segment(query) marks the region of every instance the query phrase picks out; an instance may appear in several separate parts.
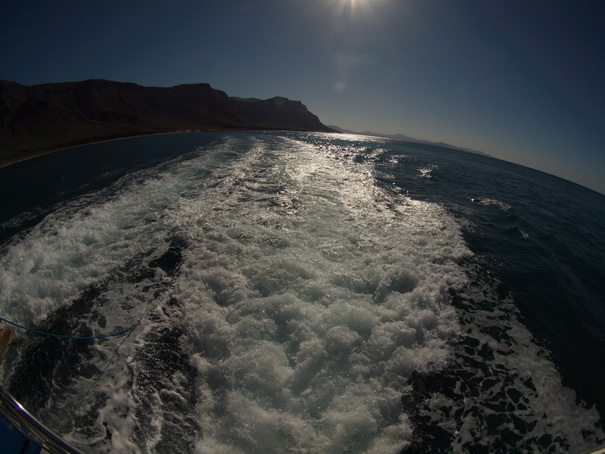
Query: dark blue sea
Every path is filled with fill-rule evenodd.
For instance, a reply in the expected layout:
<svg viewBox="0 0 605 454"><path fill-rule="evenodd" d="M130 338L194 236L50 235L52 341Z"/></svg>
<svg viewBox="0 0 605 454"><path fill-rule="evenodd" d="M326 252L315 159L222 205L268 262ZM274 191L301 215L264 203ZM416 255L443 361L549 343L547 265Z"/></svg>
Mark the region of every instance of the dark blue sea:
<svg viewBox="0 0 605 454"><path fill-rule="evenodd" d="M605 196L547 174L485 156L442 147L354 135L281 132L214 132L152 136L97 144L57 152L0 169L0 316L25 327L68 336L99 336L133 328L122 335L91 340L54 338L17 328L18 344L10 347L0 366L0 382L34 415L85 453L154 453L583 453L605 445Z"/></svg>

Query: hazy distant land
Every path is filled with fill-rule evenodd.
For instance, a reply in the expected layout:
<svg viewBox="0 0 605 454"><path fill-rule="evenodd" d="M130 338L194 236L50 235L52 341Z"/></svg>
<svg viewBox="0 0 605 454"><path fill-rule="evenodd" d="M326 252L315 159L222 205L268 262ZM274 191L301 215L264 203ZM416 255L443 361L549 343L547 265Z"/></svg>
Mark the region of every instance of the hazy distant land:
<svg viewBox="0 0 605 454"><path fill-rule="evenodd" d="M79 82L55 83L27 86L12 82L0 81L0 166L5 165L58 149L100 141L141 135L174 132L240 129L267 129L317 131L334 131L325 125L300 102L278 97L265 100L229 97L226 93L212 88L209 84L191 84L172 87L144 87L136 84L93 79Z"/></svg>
<svg viewBox="0 0 605 454"><path fill-rule="evenodd" d="M460 147L443 142L437 142L414 138L403 134L392 134L378 133L369 131L359 132L345 129L332 125L328 125L328 127L338 132L345 133L363 135L380 137L397 140L424 144L448 148L486 156L490 156L489 154L469 148Z"/></svg>

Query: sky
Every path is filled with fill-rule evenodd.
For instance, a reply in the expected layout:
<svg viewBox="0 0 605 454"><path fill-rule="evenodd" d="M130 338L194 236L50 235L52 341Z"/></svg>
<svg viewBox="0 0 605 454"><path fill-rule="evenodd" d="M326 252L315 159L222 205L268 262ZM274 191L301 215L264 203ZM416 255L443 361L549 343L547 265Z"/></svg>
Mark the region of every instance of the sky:
<svg viewBox="0 0 605 454"><path fill-rule="evenodd" d="M352 130L405 135L479 150L496 157L559 176L605 194L605 1L599 0L105 0L0 0L0 78L28 85L98 78L166 87L187 83L208 83L231 96L265 98L283 96L303 102L325 124Z"/></svg>

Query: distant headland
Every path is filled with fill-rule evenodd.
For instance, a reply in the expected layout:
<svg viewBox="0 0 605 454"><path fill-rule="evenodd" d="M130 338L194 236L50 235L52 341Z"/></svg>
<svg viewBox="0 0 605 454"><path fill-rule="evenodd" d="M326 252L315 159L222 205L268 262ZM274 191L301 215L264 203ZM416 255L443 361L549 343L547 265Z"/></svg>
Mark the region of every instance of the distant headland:
<svg viewBox="0 0 605 454"><path fill-rule="evenodd" d="M181 85L170 87L146 87L131 83L94 79L78 82L53 83L31 86L25 86L14 82L0 81L0 166L5 165L54 150L100 141L141 135L174 132L243 129L257 130L262 129L334 132L326 126L300 102L278 97L265 100L229 97L225 92L214 89L206 83Z"/></svg>

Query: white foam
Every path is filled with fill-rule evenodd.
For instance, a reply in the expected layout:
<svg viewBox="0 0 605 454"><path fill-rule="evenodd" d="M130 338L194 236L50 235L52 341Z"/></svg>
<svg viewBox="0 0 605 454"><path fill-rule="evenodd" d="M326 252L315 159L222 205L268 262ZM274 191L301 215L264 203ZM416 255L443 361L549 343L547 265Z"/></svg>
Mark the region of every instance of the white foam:
<svg viewBox="0 0 605 454"><path fill-rule="evenodd" d="M268 152L261 147L239 166L253 170L257 161L272 163L270 174L251 175L237 169L225 183L204 192L204 198L188 200L187 212L198 214L186 228L195 233L200 222L213 233L190 247L173 293L187 305L186 316L189 349L199 375L200 411L203 416L204 440L197 443L201 453L248 447L255 452L275 451L291 445L293 452L330 452L396 450L408 441L412 429L401 411L400 398L405 378L414 371L437 370L445 365L448 355L447 339L458 331L455 314L447 302L447 287L464 283L465 276L453 261L468 253L458 228L440 207L407 199L375 187L371 166L352 165L346 160L297 142L283 142L279 151ZM276 186L275 201L270 204L252 198L250 186L266 186L269 181ZM219 375L225 389L217 390L207 384ZM253 201L233 206L232 199ZM229 213L238 214L237 226Z"/></svg>
<svg viewBox="0 0 605 454"><path fill-rule="evenodd" d="M448 304L447 287L463 283L465 276L454 260L469 253L453 220L438 206L411 200L375 187L372 166L352 163L356 147L329 147L329 140L314 146L281 137L245 145L252 150L235 159L223 160L220 149L200 153L200 158L179 163L151 178L143 174L120 183L120 192L83 208L66 206L4 252L0 308L24 323L34 322L73 300L87 286L104 282L108 308L95 308L106 317L105 330L136 319L147 308L137 307L137 301L147 301L143 289L153 283L129 283L116 277L132 257L160 255L176 235L189 244L169 294L181 307L172 316L157 314L156 322L146 319L131 345L122 346L121 360L111 365L98 386L110 397L94 423L99 433L95 449L107 449L101 440L109 430L114 448L133 448L128 434L142 422L136 420L136 396L122 376L136 376L141 366L135 356L156 323L184 328L184 346L197 373L197 418L204 435L197 445L200 452L245 451L279 451L281 446L294 446L293 451L341 452L351 446L358 450L395 450L409 439L411 428L400 408L401 389L411 371L439 369L448 361L447 341L457 330L455 313ZM149 423L146 450L156 445L162 419ZM116 342L98 344L99 369L110 356ZM145 304L162 305L161 296ZM213 176L199 179L209 167ZM91 380L81 380L80 389L85 389ZM77 428L72 437L83 442ZM154 406L162 400L148 396ZM125 402L124 411L114 413ZM178 382L173 392L181 393Z"/></svg>
<svg viewBox="0 0 605 454"><path fill-rule="evenodd" d="M424 423L430 427L438 426L452 435L452 449L456 452L464 452L471 446L496 446L502 433L509 432L519 437L517 448L521 453L541 450L575 452L587 452L591 446L596 446L604 435L598 425L599 415L595 408L589 408L578 402L574 391L562 385L562 377L550 359L548 351L536 344L532 335L519 320L519 314L510 296L504 299L496 291L497 282L485 282L480 286L474 281L460 296L464 299L475 302L476 307L464 312L463 332L466 337L473 339L477 346L474 352L465 345L458 345L458 353L451 366L460 377L445 390L432 389L428 402L413 409L425 418ZM490 428L486 422L490 416L496 416L494 426ZM538 442L542 436L552 438L543 445ZM459 414L458 418L451 418L452 414Z"/></svg>
<svg viewBox="0 0 605 454"><path fill-rule="evenodd" d="M511 216L514 212L513 208L508 204L504 202L490 198L486 198L478 197L476 198L472 198L471 201L479 205L488 206L494 206L500 209L504 213Z"/></svg>
<svg viewBox="0 0 605 454"><path fill-rule="evenodd" d="M147 197L147 205L142 205L136 193L123 195L99 205L75 211L69 206L49 216L32 230L24 239L12 244L3 253L2 272L0 276L0 308L18 322L29 324L39 321L57 308L70 303L83 289L98 282L124 264L126 260L163 242L165 233L158 229L151 229L145 226L158 214L154 210L164 210L170 202L157 183L143 186L139 191L152 191Z"/></svg>

